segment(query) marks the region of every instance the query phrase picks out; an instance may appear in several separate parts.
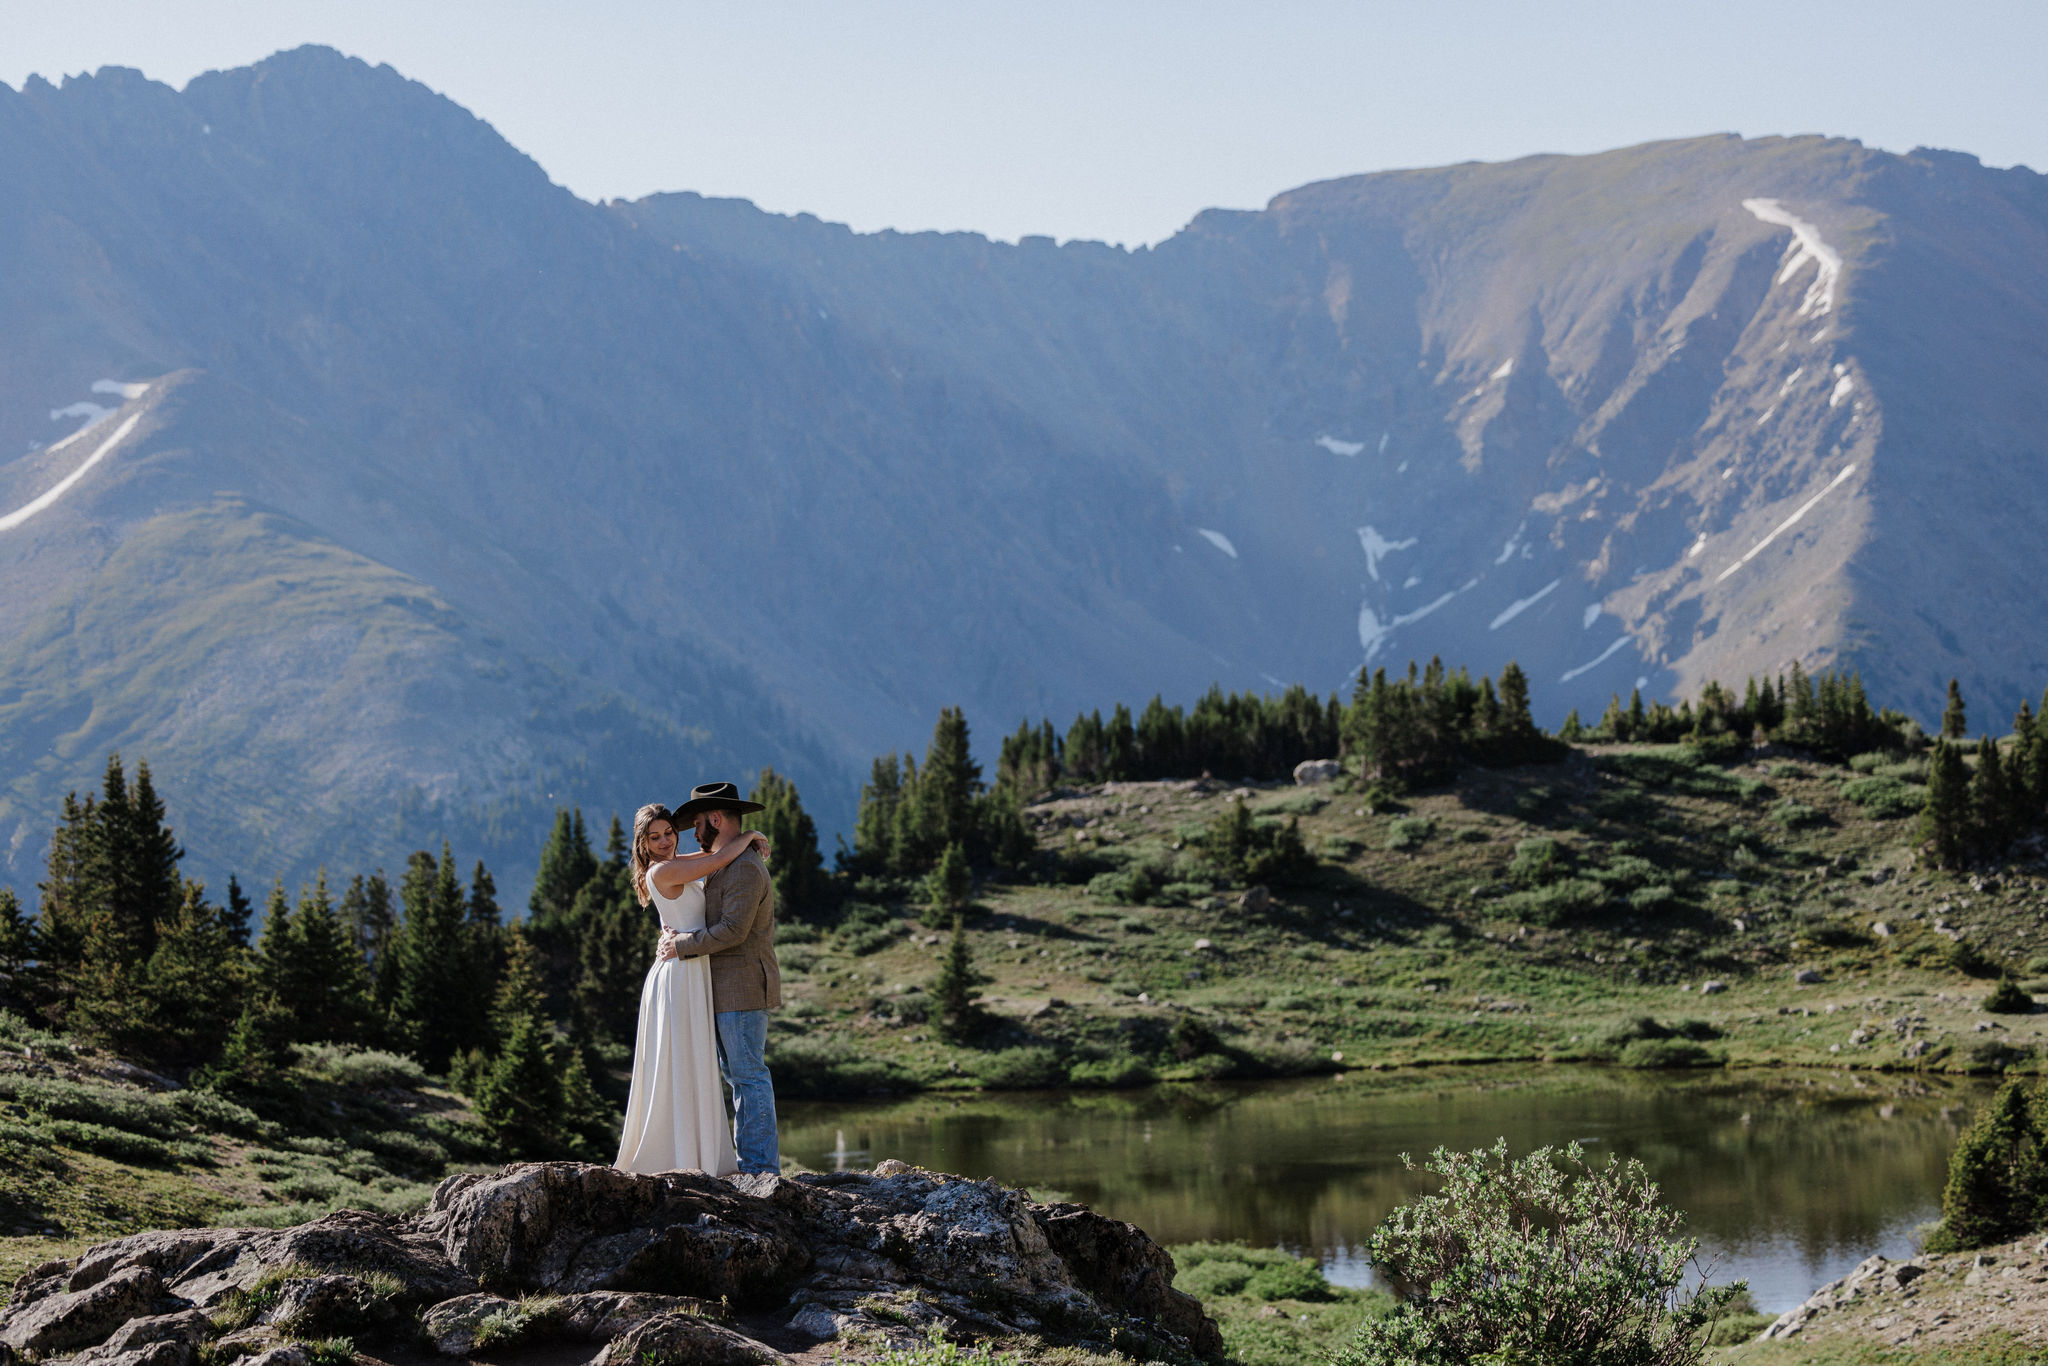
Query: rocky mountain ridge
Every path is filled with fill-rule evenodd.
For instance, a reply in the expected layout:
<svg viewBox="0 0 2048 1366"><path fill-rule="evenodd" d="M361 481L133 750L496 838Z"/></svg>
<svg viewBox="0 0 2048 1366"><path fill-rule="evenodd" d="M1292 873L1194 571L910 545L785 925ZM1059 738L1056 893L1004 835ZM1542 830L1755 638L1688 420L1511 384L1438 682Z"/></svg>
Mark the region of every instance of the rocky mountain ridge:
<svg viewBox="0 0 2048 1366"><path fill-rule="evenodd" d="M18 191L0 211L0 296L14 321L0 352L0 879L28 888L61 793L87 784L110 748L150 758L208 880L374 865L449 835L517 897L555 804L621 809L768 764L793 775L828 829L845 826L867 756L921 741L938 706L962 703L987 736L1018 718L1226 686L1342 688L1358 668L1437 654L1488 671L1517 658L1549 723L1637 685L1664 694L1789 663L1861 669L1874 697L1932 718L1952 674L1995 721L2048 677L2041 608L2048 180L1942 152L1892 156L1843 140L1702 138L1607 153L1355 177L1291 190L1260 212L1207 212L1155 249L848 230L685 194L594 206L575 199L463 109L392 72L310 47L171 89L124 70L0 91L0 171Z"/></svg>

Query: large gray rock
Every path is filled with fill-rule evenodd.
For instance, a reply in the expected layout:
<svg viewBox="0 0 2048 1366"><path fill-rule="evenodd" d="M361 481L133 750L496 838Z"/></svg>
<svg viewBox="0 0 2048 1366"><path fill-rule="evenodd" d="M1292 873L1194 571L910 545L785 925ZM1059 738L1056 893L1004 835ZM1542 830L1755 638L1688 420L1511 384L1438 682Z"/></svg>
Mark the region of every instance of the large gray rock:
<svg viewBox="0 0 2048 1366"><path fill-rule="evenodd" d="M71 1366L189 1366L195 1360L197 1346L215 1335L215 1325L202 1311L189 1309L175 1313L130 1320L99 1345L73 1357Z"/></svg>
<svg viewBox="0 0 2048 1366"><path fill-rule="evenodd" d="M168 1306L162 1277L148 1266L138 1264L91 1277L80 1287L59 1289L24 1300L21 1286L0 1322L0 1341L19 1351L50 1353L100 1344L129 1321L151 1316ZM53 1278L45 1278L36 1285L48 1285Z"/></svg>
<svg viewBox="0 0 2048 1366"><path fill-rule="evenodd" d="M191 1340L164 1327L206 1321L166 1312L221 1305L261 1281L278 1292L258 1323L233 1338L241 1352L291 1352L290 1337L394 1335L415 1307L427 1342L449 1357L544 1339L610 1343L610 1361L661 1365L778 1360L774 1351L723 1322L724 1306L774 1308L814 1338L858 1328L885 1341L930 1329L996 1340L1025 1333L1108 1351L1112 1345L1178 1355L1220 1356L1220 1335L1195 1300L1172 1289L1173 1261L1140 1230L1074 1205L1041 1205L998 1183L970 1181L886 1162L873 1172L721 1179L685 1172L648 1176L578 1163L522 1164L447 1179L421 1214L407 1218L344 1212L296 1229L171 1231L124 1238L30 1272L0 1316L0 1341L38 1352L99 1348L93 1366L190 1366Z"/></svg>

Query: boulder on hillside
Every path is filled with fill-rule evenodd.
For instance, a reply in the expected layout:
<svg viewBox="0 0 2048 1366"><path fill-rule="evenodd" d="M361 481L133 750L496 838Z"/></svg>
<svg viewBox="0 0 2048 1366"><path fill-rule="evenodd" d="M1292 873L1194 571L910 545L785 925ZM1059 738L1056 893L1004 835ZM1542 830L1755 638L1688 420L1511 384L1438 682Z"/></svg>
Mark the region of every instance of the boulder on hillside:
<svg viewBox="0 0 2048 1366"><path fill-rule="evenodd" d="M1342 772L1341 763L1335 759L1302 760L1293 770L1293 780L1297 785L1308 786L1334 781Z"/></svg>
<svg viewBox="0 0 2048 1366"><path fill-rule="evenodd" d="M857 1328L891 1343L935 1326L958 1339L996 1342L1022 1334L1141 1356L1220 1356L1221 1335L1196 1301L1172 1288L1173 1260L1139 1229L1072 1204L1037 1204L1014 1190L885 1162L873 1172L713 1178L693 1171L644 1176L584 1163L528 1163L444 1180L424 1212L403 1218L348 1211L290 1230L168 1230L116 1240L26 1274L0 1316L0 1343L45 1355L86 1350L88 1366L189 1366L222 1321L238 1324L241 1350L290 1355L292 1338L399 1335L416 1309L426 1340L447 1356L544 1339L606 1343L605 1361L767 1362L782 1356L747 1329L817 1340Z"/></svg>

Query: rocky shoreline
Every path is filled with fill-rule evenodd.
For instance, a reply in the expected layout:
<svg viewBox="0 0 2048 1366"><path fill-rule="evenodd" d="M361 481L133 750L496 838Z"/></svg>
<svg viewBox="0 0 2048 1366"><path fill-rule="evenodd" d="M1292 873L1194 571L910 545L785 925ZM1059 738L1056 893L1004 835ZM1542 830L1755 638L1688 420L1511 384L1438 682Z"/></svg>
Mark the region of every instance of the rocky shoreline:
<svg viewBox="0 0 2048 1366"><path fill-rule="evenodd" d="M0 1366L19 1356L91 1366L207 1366L247 1358L246 1366L322 1366L341 1355L470 1357L489 1348L493 1362L549 1344L555 1360L610 1366L710 1366L815 1359L822 1345L844 1360L943 1338L1012 1350L1051 1347L1170 1360L1220 1357L1220 1332L1196 1300L1172 1288L1173 1260L1140 1229L1071 1204L1040 1204L1009 1188L882 1162L873 1172L713 1178L695 1172L640 1176L589 1163L533 1163L445 1179L424 1211L401 1218L348 1210L292 1229L172 1229L121 1238L27 1272L0 1318Z"/></svg>
<svg viewBox="0 0 2048 1366"><path fill-rule="evenodd" d="M1816 1341L1839 1337L1916 1350L1966 1346L1992 1332L2003 1332L2022 1343L2048 1348L2048 1240L2038 1235L1974 1252L1922 1255L1898 1261L1872 1255L1843 1277L1824 1286L1762 1331L1759 1342Z"/></svg>

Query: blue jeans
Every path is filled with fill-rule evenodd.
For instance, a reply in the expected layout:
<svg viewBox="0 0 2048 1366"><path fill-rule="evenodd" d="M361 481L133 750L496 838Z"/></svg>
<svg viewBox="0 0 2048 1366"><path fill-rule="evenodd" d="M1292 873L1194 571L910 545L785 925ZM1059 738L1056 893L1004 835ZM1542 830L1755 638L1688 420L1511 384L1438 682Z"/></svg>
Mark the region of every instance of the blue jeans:
<svg viewBox="0 0 2048 1366"><path fill-rule="evenodd" d="M765 1010L743 1010L717 1013L715 1019L720 1072L731 1094L738 1165L741 1172L780 1172L778 1132L771 1075L764 1058L769 1013Z"/></svg>

